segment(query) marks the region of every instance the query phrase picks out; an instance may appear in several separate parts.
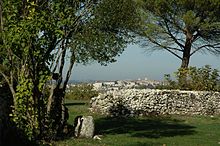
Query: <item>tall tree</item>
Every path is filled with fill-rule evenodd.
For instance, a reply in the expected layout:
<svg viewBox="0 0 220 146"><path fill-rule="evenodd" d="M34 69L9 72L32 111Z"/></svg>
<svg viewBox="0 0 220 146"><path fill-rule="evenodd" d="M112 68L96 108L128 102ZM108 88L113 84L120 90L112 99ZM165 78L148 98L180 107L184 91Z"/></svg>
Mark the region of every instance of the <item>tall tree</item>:
<svg viewBox="0 0 220 146"><path fill-rule="evenodd" d="M197 52L210 53L216 55L220 54L220 0L141 0L139 2L142 8L141 11L143 21L143 25L142 34L146 39L144 45L150 50L165 50L169 52L174 55L182 61L181 68L187 68L189 64L190 57Z"/></svg>
<svg viewBox="0 0 220 146"><path fill-rule="evenodd" d="M82 0L24 0L20 1L14 0L1 0L0 15L1 24L0 35L0 73L4 79L8 84L13 96L13 112L12 117L17 126L25 132L31 140L46 138L53 138L57 136L62 132L65 122L65 108L63 105L63 100L65 93L66 87L70 77L72 69L75 63L81 63L85 64L92 61L97 61L104 65L115 61L114 57L122 53L126 44L132 40L134 34L129 32L135 30L138 24L138 18L136 14L136 10L135 3L131 0L90 0L86 1ZM68 69L65 75L64 67L66 64ZM50 89L49 93L46 91Z"/></svg>

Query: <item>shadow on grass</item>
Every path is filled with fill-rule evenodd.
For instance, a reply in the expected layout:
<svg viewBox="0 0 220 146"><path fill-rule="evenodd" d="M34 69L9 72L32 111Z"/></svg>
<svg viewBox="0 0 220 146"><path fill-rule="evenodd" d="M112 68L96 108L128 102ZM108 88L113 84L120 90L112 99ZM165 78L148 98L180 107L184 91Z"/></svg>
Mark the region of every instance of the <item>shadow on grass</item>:
<svg viewBox="0 0 220 146"><path fill-rule="evenodd" d="M164 144L160 143L146 142L137 142L135 143L131 143L125 145L127 146L161 146Z"/></svg>
<svg viewBox="0 0 220 146"><path fill-rule="evenodd" d="M73 102L69 103L65 103L65 106L69 106L80 105L86 105L86 103L84 102Z"/></svg>
<svg viewBox="0 0 220 146"><path fill-rule="evenodd" d="M180 136L187 135L191 135L195 133L194 129L195 127L188 125L182 123L185 121L175 120L177 119L161 118L153 117L151 118L140 119L136 118L101 118L96 120L96 133L101 134L113 134L111 135L118 134L128 134L132 137L155 138L166 137Z"/></svg>

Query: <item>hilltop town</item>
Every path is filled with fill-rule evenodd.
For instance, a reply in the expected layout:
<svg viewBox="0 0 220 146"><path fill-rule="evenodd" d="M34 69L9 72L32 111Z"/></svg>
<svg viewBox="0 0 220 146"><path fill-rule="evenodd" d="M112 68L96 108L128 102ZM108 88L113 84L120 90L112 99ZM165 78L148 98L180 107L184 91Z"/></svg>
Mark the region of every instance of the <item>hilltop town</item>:
<svg viewBox="0 0 220 146"><path fill-rule="evenodd" d="M94 90L99 91L108 91L112 90L129 89L153 89L157 86L162 84L164 82L160 81L152 80L148 80L146 77L145 79L129 80L124 80L106 81L94 81L86 84L93 85ZM70 89L70 87L73 87L81 83L70 83L67 87L67 89Z"/></svg>

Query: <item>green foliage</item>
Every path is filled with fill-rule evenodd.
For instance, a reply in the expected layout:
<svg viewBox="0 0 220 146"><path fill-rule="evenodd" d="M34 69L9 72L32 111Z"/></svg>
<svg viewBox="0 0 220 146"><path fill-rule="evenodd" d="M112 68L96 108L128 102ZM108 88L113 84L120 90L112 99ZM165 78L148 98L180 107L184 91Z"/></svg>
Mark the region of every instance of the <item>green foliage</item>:
<svg viewBox="0 0 220 146"><path fill-rule="evenodd" d="M35 90L34 84L32 79L28 78L27 73L26 75L23 69L19 77L18 83L19 83L16 87L16 92L15 99L16 103L13 107L11 116L17 127L17 128L22 129L24 133L28 138L30 140L34 140L39 133L40 133L39 128L41 125L42 127L39 116L41 116L46 117L46 113L42 112L44 111L46 99L43 99L41 102L40 100L36 98L36 92L32 92ZM41 75L39 77L38 91L42 93L44 91L43 86L48 79L48 77L47 72L45 72L41 71ZM38 102L35 101L37 100ZM38 111L41 110L43 111Z"/></svg>
<svg viewBox="0 0 220 146"><path fill-rule="evenodd" d="M219 30L220 32L220 4L219 0L138 0L140 8L140 13L142 17L142 31L139 32L143 37L141 44L143 47L147 47L148 51L162 50L167 51L182 60L182 67L188 67L189 61L191 56L197 52L206 53L211 53L215 55L220 55L220 44L219 46L220 35Z"/></svg>
<svg viewBox="0 0 220 146"><path fill-rule="evenodd" d="M94 0L86 1L78 0L74 1L64 0L54 0L50 1L44 0L39 1L31 0L24 0L20 1L14 0L2 0L0 8L4 12L0 14L0 74L9 85L14 101L12 118L19 128L25 132L29 139L42 139L50 137L50 132L55 138L62 129L63 124L65 123L62 114L63 100L67 83L70 77L71 71L75 63L81 63L85 64L96 61L104 65L108 63L116 61L114 58L122 53L126 44L132 40L133 36L130 31L134 30L138 20L135 11L135 3L131 0L128 1L124 0L111 1L107 0ZM91 87L81 90L81 98L90 98L98 93L91 91ZM58 79L52 81L51 76L58 71ZM69 65L66 76L64 69L65 64ZM48 88L50 88L50 95L48 95Z"/></svg>
<svg viewBox="0 0 220 146"><path fill-rule="evenodd" d="M220 39L218 38L209 38L213 35L219 36L218 32L216 31L220 29L219 23L220 21L219 12L220 4L218 0L209 0L203 1L195 0L197 1L179 0L144 0L144 3L142 3L142 9L145 13L146 11L147 19L145 16L145 19L150 20L155 20L157 21L152 21L152 23L146 23L146 27L149 25L147 24L157 26L163 30L165 30L159 33L160 35L163 34L165 35L169 28L171 33L176 33L173 31L178 30L178 33L184 33L184 28L187 28L192 34L197 32L197 31L201 32L200 37L207 39ZM214 31L213 29L218 29ZM152 35L150 34L145 34L148 35ZM167 28L166 26L167 23ZM161 37L163 36L158 36Z"/></svg>
<svg viewBox="0 0 220 146"><path fill-rule="evenodd" d="M36 132L35 130L38 128L37 115L36 111L34 109L34 102L32 90L33 90L33 84L31 80L32 79L28 79L23 76L24 77L20 77L19 82L20 83L17 87L16 98L16 107L13 108L13 114L11 115L13 120L16 124L18 128L23 130L31 141L34 136L34 132Z"/></svg>
<svg viewBox="0 0 220 146"><path fill-rule="evenodd" d="M76 62L86 64L95 61L103 65L116 61L114 57L119 56L123 52L126 45L134 39L134 34L130 33L135 30L139 24L139 17L136 11L136 3L132 0L102 0L98 6L94 9L92 19L86 20L90 23L84 23L80 24L81 31L77 32L73 37L73 42L70 44L73 46L71 50L75 55Z"/></svg>
<svg viewBox="0 0 220 146"><path fill-rule="evenodd" d="M120 32L122 35L123 33L125 34L129 32L130 31L136 31L138 28L140 20L140 18L137 14L137 4L132 0L103 0L99 6L96 9L94 14L96 18L94 19L93 23L97 25L99 29L103 30L107 30L109 32L113 30L115 30L112 32ZM124 36L128 36L128 33L127 35ZM125 30L130 30L128 31Z"/></svg>
<svg viewBox="0 0 220 146"><path fill-rule="evenodd" d="M176 80L174 81L172 80L170 75L165 75L165 79L166 85L159 88L174 89L187 90L206 91L220 91L220 78L219 72L217 69L213 69L208 65L205 66L201 68L191 67L187 68L181 68L176 72L175 73Z"/></svg>
<svg viewBox="0 0 220 146"><path fill-rule="evenodd" d="M69 88L68 90L69 90L66 94L65 98L67 99L76 100L89 100L93 97L98 96L98 91L96 91L94 90L92 85L88 84L80 84L76 85L72 87Z"/></svg>

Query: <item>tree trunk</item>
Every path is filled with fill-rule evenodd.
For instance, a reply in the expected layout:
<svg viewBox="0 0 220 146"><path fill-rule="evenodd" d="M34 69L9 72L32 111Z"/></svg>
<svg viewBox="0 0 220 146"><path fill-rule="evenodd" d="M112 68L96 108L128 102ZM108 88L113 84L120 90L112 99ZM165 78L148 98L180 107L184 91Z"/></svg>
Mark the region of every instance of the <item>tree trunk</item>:
<svg viewBox="0 0 220 146"><path fill-rule="evenodd" d="M2 0L0 0L0 32L4 31L3 30L3 4Z"/></svg>
<svg viewBox="0 0 220 146"><path fill-rule="evenodd" d="M189 64L190 57L190 53L191 47L189 49L188 47L184 49L183 55L182 59L181 68L188 68Z"/></svg>
<svg viewBox="0 0 220 146"><path fill-rule="evenodd" d="M64 121L62 120L64 115L63 110L64 112L63 98L64 100L64 93L63 89L57 86L51 90L53 90L51 95L50 95L47 107L47 122L49 122L50 123L46 123L50 125L47 130L51 131L51 130L53 131L49 136L48 133L45 133L45 135L47 135L53 139L58 137L62 136L63 127Z"/></svg>
<svg viewBox="0 0 220 146"><path fill-rule="evenodd" d="M71 55L70 63L65 80L63 82L63 78L62 79L64 66L65 62L66 50L65 42L63 40L62 45L62 49L61 60L58 77L53 79L56 80L56 84L51 87L51 91L50 95L48 99L47 108L47 114L50 122L52 120L51 125L52 123L52 129L54 132L53 138L54 137L58 137L62 136L63 132L64 126L66 126L68 117L68 110L65 106L64 103L64 99L66 87L70 77L73 66L75 62L75 55L73 51ZM63 85L62 86L62 81L63 83Z"/></svg>
<svg viewBox="0 0 220 146"><path fill-rule="evenodd" d="M190 55L191 51L192 41L193 37L191 33L188 32L190 31L186 31L186 37L185 48L184 46L182 61L181 68L188 68L191 54Z"/></svg>

